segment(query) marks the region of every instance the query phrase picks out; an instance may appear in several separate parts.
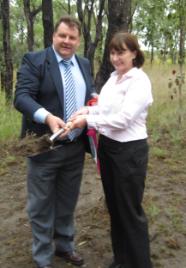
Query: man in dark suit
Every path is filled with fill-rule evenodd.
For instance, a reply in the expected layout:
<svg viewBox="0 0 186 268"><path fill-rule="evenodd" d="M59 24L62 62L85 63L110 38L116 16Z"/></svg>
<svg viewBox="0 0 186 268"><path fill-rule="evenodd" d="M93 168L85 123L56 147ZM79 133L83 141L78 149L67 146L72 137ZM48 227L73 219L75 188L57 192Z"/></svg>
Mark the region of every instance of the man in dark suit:
<svg viewBox="0 0 186 268"><path fill-rule="evenodd" d="M28 179L27 183L28 195L27 209L32 229L33 239L33 258L39 268L51 268L53 255L61 257L75 265L79 266L83 264L83 260L75 251L74 238L73 214L77 202L82 174L85 152L85 146L84 144L85 136L78 128L73 134L67 138L62 135L55 144L62 145L40 156L28 157ZM70 62L70 70L75 99L75 110L77 110L85 104L90 98L94 88L88 60L84 58L78 57L75 53L80 44L80 38L81 30L79 22L74 18L65 16L58 21L55 27L53 37L53 45L40 52L31 52L26 54L23 58L22 64L18 72L15 96L15 106L23 115L22 131L21 136L32 133L41 136L47 133L51 134L66 126L68 109L69 104L66 99L71 86L67 80L66 68L65 61Z"/></svg>

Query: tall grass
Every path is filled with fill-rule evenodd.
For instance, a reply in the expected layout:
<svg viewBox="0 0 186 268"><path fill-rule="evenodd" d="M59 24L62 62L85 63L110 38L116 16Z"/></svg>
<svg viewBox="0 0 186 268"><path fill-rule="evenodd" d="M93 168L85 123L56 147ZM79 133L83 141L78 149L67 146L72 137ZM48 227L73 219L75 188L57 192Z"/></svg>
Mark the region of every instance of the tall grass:
<svg viewBox="0 0 186 268"><path fill-rule="evenodd" d="M11 104L7 106L5 101L5 97L4 93L0 91L0 141L3 141L16 138L19 136L20 131L21 119L21 115L15 109Z"/></svg>
<svg viewBox="0 0 186 268"><path fill-rule="evenodd" d="M152 107L150 108L148 120L148 127L151 138L153 142L157 142L161 138L163 134L167 133L174 143L179 143L183 138L186 134L186 84L183 84L183 95L182 97L183 107L182 111L183 121L182 125L179 124L178 117L178 95L172 89L176 87L170 88L168 87L169 79L173 79L172 71L175 70L178 72L178 66L174 66L166 64L164 66L163 64L159 65L157 64L152 66L147 63L144 67L144 71L145 70L149 76L152 83L153 95L154 101ZM19 136L21 121L21 115L11 106L5 106L5 98L3 93L0 93L0 142L12 138L16 138Z"/></svg>
<svg viewBox="0 0 186 268"><path fill-rule="evenodd" d="M149 76L152 83L152 88L154 101L152 106L149 111L148 126L152 140L155 142L162 138L165 138L166 134L170 140L174 143L180 143L183 139L186 134L186 86L185 82L182 86L182 100L183 106L180 112L179 102L178 87L175 82L175 75L172 74L173 70L179 73L179 67L170 65L157 65L151 66L147 64L144 66L144 70L146 71ZM179 121L179 116L181 112L182 118L182 125ZM174 82L171 88L169 86L169 82L170 80Z"/></svg>

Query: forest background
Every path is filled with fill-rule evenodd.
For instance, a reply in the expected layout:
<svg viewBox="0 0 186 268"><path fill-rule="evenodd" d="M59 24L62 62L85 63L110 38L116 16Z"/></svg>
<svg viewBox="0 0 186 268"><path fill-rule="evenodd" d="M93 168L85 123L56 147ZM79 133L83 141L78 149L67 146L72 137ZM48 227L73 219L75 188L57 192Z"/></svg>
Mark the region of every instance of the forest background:
<svg viewBox="0 0 186 268"><path fill-rule="evenodd" d="M0 0L0 178L0 184L1 193L0 197L1 229L0 241L2 242L0 264L5 268L17 267L33 267L29 249L31 236L25 211L26 194L25 185L25 160L16 154L14 145L19 143L19 136L21 121L21 116L14 108L12 104L16 79L16 72L20 65L22 57L26 52L39 50L51 44L54 22L63 15L68 14L75 15L82 23L82 43L78 53L89 58L92 68L92 73L95 79L96 89L98 93L112 70L108 55L108 44L113 33L119 30L129 31L136 34L144 51L146 60L144 67L152 82L154 102L149 112L148 122L150 151L149 168L144 203L149 220L152 245L152 259L155 267L172 268L186 268L186 230L185 185L186 171L185 167L186 157L186 86L185 82L186 68L185 61L186 39L186 0L98 0L63 0L9 0ZM107 228L108 223L104 207L100 206L100 199L103 195L98 191L100 181L97 177L95 168L90 159L86 160L85 166L84 181L77 221L82 220L78 226L80 233L78 238L80 249L86 245L87 254L93 243L98 250L88 268L103 267L99 264L100 256L105 256L106 263L109 246ZM97 242L97 235L103 238ZM84 203L82 202L82 197L86 197ZM25 243L24 237L29 241ZM84 212L80 212L83 206ZM96 228L99 227L99 234ZM96 178L93 182L92 177Z"/></svg>

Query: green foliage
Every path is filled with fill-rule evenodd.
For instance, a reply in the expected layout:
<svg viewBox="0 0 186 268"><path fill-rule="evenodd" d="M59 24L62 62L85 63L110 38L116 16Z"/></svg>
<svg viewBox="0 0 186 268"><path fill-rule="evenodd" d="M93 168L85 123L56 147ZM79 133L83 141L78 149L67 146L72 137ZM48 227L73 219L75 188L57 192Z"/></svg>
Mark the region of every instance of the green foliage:
<svg viewBox="0 0 186 268"><path fill-rule="evenodd" d="M62 16L68 14L69 14L68 5L67 1L55 0L53 2L54 18L54 23ZM70 13L73 14L77 13L76 12L76 1L71 1L70 9ZM77 17L77 14L76 15Z"/></svg>
<svg viewBox="0 0 186 268"><path fill-rule="evenodd" d="M184 0L181 1L177 0L159 0L155 1L143 0L142 1L136 0L136 8L133 20L133 29L137 34L142 39L145 46L156 51L163 62L169 57L173 63L177 63L179 46L180 34L180 20L186 12L186 1ZM185 23L184 28L186 32L186 21Z"/></svg>
<svg viewBox="0 0 186 268"><path fill-rule="evenodd" d="M175 63L178 59L178 51L180 31L180 17L184 17L186 13L186 0L159 0L155 1L143 0L132 0L132 11L134 14L132 23L133 25L133 31L139 36L146 48L153 50L163 62L168 59ZM12 53L14 65L17 67L20 63L23 54L27 51L26 36L27 33L22 0L15 0L10 2L11 46L13 53ZM70 1L70 9L69 11L68 1L53 0L53 8L54 22L63 15L69 12L77 17L76 1ZM34 23L35 44L34 49L38 50L43 48L43 36L42 15L41 12L36 16ZM99 54L103 52L102 44L104 44L106 33L108 23L106 15L103 24L102 43L96 51L96 57L101 60L103 56ZM36 8L41 4L41 0L31 0L31 9ZM92 41L95 34L95 22L93 19L91 30ZM96 13L98 2L95 2L94 12ZM0 52L2 48L2 41L0 36ZM80 54L82 54L84 49L82 43ZM82 1L83 7L86 3L90 1ZM107 15L107 3L105 6L105 12ZM0 60L2 62L1 57Z"/></svg>
<svg viewBox="0 0 186 268"><path fill-rule="evenodd" d="M22 56L27 50L26 35L26 23L25 21L23 8L20 8L19 4L20 5L22 6L22 1L14 1L14 5L10 5L10 24L11 42L11 46L13 61L15 67L17 67L20 63Z"/></svg>
<svg viewBox="0 0 186 268"><path fill-rule="evenodd" d="M22 57L24 53L28 50L27 43L27 30L26 21L24 13L23 2L22 0L16 0L13 5L10 5L10 12L11 18L10 16L11 34L11 46L13 53L13 60L15 67L19 66ZM43 31L42 20L42 16L41 12L35 17L34 26L34 33L35 39L34 50L38 50L43 48ZM41 1L37 0L38 1L31 1L31 9L39 7L40 4L41 6Z"/></svg>
<svg viewBox="0 0 186 268"><path fill-rule="evenodd" d="M0 108L1 106L0 113L0 141L5 141L12 138L16 138L19 136L20 130L20 126L21 116L13 107L13 105L6 105L5 102L5 97L3 93L1 91L0 96Z"/></svg>
<svg viewBox="0 0 186 268"><path fill-rule="evenodd" d="M151 151L152 155L160 159L164 159L168 156L168 152L163 148L158 147L154 146L151 148Z"/></svg>
<svg viewBox="0 0 186 268"><path fill-rule="evenodd" d="M157 207L155 203L151 201L151 203L147 204L146 205L146 209L148 216L148 217L151 222L154 222L157 218L160 213L160 209Z"/></svg>

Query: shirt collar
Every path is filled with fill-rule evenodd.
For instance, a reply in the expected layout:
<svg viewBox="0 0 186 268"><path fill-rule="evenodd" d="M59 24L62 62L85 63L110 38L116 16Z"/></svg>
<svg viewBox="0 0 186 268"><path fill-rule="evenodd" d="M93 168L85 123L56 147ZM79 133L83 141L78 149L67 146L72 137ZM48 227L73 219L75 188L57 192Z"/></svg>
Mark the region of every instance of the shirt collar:
<svg viewBox="0 0 186 268"><path fill-rule="evenodd" d="M60 63L63 59L55 49L53 45L52 47L53 49L58 63ZM72 61L70 62L74 65L76 61L75 56L74 54L71 58L68 59Z"/></svg>
<svg viewBox="0 0 186 268"><path fill-rule="evenodd" d="M123 74L121 80L122 80L135 76L139 69L136 67L134 67L127 72L128 73ZM117 71L113 71L111 74L111 76L117 76L117 74L118 76Z"/></svg>

